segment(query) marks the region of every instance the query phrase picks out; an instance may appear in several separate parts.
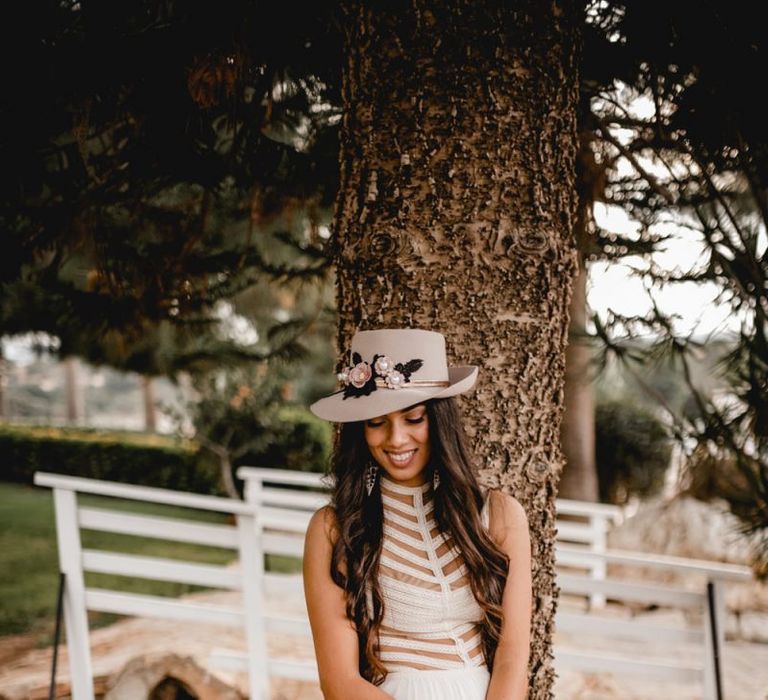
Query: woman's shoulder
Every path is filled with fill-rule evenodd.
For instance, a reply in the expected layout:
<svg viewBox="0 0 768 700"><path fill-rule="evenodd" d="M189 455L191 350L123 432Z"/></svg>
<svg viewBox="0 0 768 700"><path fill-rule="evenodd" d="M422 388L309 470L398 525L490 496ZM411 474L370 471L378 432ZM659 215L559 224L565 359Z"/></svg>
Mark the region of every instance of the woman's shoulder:
<svg viewBox="0 0 768 700"><path fill-rule="evenodd" d="M317 509L309 520L309 527L326 530L336 526L338 521L336 515L336 510L329 502Z"/></svg>
<svg viewBox="0 0 768 700"><path fill-rule="evenodd" d="M486 500L495 508L501 510L506 513L508 511L519 516L520 514L525 515L525 509L516 497L509 493L497 488L486 490L485 496Z"/></svg>
<svg viewBox="0 0 768 700"><path fill-rule="evenodd" d="M500 489L487 489L485 496L485 507L488 512L489 531L500 544L510 533L522 530L528 531L528 521L525 509L516 497Z"/></svg>
<svg viewBox="0 0 768 700"><path fill-rule="evenodd" d="M322 534L331 542L335 541L338 531L338 522L336 512L332 505L326 504L316 510L311 517L307 529L307 536L315 536Z"/></svg>
<svg viewBox="0 0 768 700"><path fill-rule="evenodd" d="M309 567L305 563L312 559L319 561L323 572L327 572L328 566L332 561L333 551L339 538L339 529L336 511L331 505L325 505L313 513L310 519L305 536L304 551L304 572L306 578ZM342 554L337 562L338 570L345 577L347 570L344 557Z"/></svg>

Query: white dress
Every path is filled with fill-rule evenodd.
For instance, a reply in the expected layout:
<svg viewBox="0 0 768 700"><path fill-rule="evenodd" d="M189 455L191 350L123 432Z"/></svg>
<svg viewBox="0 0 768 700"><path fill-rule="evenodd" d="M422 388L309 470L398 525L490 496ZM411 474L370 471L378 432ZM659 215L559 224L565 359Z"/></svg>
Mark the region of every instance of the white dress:
<svg viewBox="0 0 768 700"><path fill-rule="evenodd" d="M433 493L431 483L413 487L399 484L384 475L380 478L384 516L383 529L383 546L379 572L379 579L384 601L384 610L377 656L389 672L380 688L397 700L484 700L491 677L483 656L479 622L484 615L470 588L466 567L449 538L438 532L433 516ZM482 510L483 525L488 528L488 497Z"/></svg>

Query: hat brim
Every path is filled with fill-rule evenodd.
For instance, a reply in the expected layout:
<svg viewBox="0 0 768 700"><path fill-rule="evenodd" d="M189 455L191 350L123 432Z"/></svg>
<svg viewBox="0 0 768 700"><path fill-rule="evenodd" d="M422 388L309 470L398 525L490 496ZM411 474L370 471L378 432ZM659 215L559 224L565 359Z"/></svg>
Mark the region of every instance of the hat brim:
<svg viewBox="0 0 768 700"><path fill-rule="evenodd" d="M449 387L429 387L409 388L405 387L398 389L378 388L367 396L354 396L345 398L342 390L317 401L310 406L312 413L323 419L335 422L349 422L365 420L403 409L429 399L445 398L465 392L473 388L478 376L478 366L448 367Z"/></svg>

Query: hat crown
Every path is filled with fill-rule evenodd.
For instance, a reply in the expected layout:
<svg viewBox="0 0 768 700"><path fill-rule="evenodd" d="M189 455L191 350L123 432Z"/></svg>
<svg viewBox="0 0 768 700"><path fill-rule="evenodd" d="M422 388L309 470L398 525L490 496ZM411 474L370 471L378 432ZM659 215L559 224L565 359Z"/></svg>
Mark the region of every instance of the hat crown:
<svg viewBox="0 0 768 700"><path fill-rule="evenodd" d="M414 374L413 379L439 381L449 381L449 376L444 335L438 332L419 329L375 329L377 330L359 331L353 336L351 344L350 365L354 364L352 360L353 353L358 353L364 362L372 363L375 355L385 355L395 363L405 363L417 359L422 360L423 364Z"/></svg>
<svg viewBox="0 0 768 700"><path fill-rule="evenodd" d="M355 332L351 340L348 364L336 376L345 387L314 402L310 407L313 413L323 419L341 422L361 421L407 408L429 400L449 398L468 391L475 385L479 368L473 365L447 366L446 341L440 332L410 328L385 328Z"/></svg>

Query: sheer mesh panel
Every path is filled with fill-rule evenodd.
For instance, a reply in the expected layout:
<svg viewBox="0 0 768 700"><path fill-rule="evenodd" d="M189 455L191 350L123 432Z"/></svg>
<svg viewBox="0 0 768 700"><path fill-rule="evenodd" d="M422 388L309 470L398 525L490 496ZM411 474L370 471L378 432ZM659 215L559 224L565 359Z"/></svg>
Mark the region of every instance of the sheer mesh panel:
<svg viewBox="0 0 768 700"><path fill-rule="evenodd" d="M460 668L485 665L479 623L482 618L482 610L472 594L466 568L451 539L440 533L433 518L433 494L429 483L417 487L403 486L384 476L380 479L384 514L384 535L379 572L385 607L378 649L379 657L388 670L409 669L431 670ZM482 511L487 528L487 500Z"/></svg>

